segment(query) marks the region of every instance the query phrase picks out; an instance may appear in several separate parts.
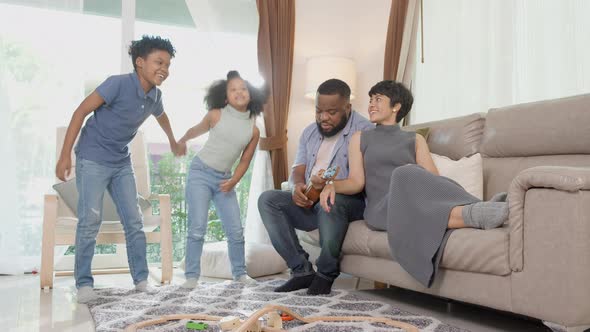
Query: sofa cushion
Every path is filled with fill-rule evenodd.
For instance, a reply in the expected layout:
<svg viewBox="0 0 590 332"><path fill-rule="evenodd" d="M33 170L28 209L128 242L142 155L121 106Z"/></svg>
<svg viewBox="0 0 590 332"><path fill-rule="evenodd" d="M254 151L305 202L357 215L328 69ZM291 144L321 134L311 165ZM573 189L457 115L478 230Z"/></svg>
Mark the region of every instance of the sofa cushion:
<svg viewBox="0 0 590 332"><path fill-rule="evenodd" d="M440 265L443 268L462 271L491 274L501 276L510 274L508 228L500 228L489 230L482 230L466 228L453 231L446 245ZM383 231L374 231L369 229L363 219L350 224L342 249L343 255L357 255L384 258L393 260L387 238L387 233ZM307 233L305 241L319 247L319 234L318 229Z"/></svg>
<svg viewBox="0 0 590 332"><path fill-rule="evenodd" d="M56 183L53 187L73 214L73 215L77 215L77 208L79 195L77 190L76 179L72 178L64 182ZM103 198L102 215L102 219L105 221L120 221L116 206L108 191L106 190ZM138 195L138 204L142 211L151 207L151 203L140 195Z"/></svg>
<svg viewBox="0 0 590 332"><path fill-rule="evenodd" d="M465 157L456 161L444 156L431 153L434 162L438 170L440 175L452 179L461 185L467 192L480 199L483 197L483 168L481 155L477 153L469 157Z"/></svg>
<svg viewBox="0 0 590 332"><path fill-rule="evenodd" d="M430 134L430 127L411 127L413 128L407 127L406 127L401 128L405 131L415 132L425 138L427 141Z"/></svg>
<svg viewBox="0 0 590 332"><path fill-rule="evenodd" d="M419 134L425 138L425 140L427 140L430 134L430 128L428 127L422 127L424 128L419 128L414 131L418 134Z"/></svg>
<svg viewBox="0 0 590 332"><path fill-rule="evenodd" d="M455 160L475 154L479 151L479 147L484 130L485 120L483 114L474 114L451 119L425 123L404 127L404 130L414 131L419 128L429 127L430 131L427 142L431 151L439 155L443 155Z"/></svg>
<svg viewBox="0 0 590 332"><path fill-rule="evenodd" d="M286 263L270 244L245 242L245 261L248 275L253 278L280 273L287 269ZM204 244L201 260L201 275L208 277L232 279L231 265L229 259L226 240L217 242L209 242Z"/></svg>

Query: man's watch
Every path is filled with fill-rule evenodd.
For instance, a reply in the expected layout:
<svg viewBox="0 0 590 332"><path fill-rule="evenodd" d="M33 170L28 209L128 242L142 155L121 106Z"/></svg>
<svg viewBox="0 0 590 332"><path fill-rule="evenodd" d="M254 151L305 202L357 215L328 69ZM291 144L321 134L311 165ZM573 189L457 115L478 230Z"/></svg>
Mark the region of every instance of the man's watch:
<svg viewBox="0 0 590 332"><path fill-rule="evenodd" d="M331 185L335 182L332 180L328 180L326 183L326 185Z"/></svg>

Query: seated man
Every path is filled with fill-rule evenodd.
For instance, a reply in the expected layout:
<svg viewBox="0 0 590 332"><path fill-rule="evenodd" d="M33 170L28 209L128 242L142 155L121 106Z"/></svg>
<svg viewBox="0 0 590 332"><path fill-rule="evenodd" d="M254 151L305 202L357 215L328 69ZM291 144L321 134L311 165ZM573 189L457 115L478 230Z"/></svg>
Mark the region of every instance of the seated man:
<svg viewBox="0 0 590 332"><path fill-rule="evenodd" d="M307 294L313 295L330 293L333 282L339 275L339 264L341 247L350 222L363 218L365 204L363 195L339 195L337 202L329 212L324 211L319 204L314 204L304 194L308 181L312 182L314 188L321 190L326 183L316 173L333 165L341 168L336 178L343 179L348 178L348 148L349 140L355 132L372 128L372 124L357 112L351 110L349 85L339 79L330 79L321 84L318 88L316 96L316 123L305 128L301 137L291 176L293 187L292 192L273 190L264 192L259 198L258 205L262 220L269 234L273 246L286 262L291 271L291 277L286 283L275 289L276 292L286 292L307 288ZM316 262L317 274L308 259L310 255L302 249L294 229L309 231L319 228L321 252Z"/></svg>

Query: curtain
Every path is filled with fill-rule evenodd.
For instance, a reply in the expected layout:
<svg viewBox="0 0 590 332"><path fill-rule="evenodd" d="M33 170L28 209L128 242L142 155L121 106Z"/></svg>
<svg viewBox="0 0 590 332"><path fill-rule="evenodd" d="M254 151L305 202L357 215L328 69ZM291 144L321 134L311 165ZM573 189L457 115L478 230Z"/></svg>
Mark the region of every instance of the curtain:
<svg viewBox="0 0 590 332"><path fill-rule="evenodd" d="M394 80L404 83L408 88L412 89L412 81L414 74L415 64L416 35L419 9L419 0L392 0L391 4L385 51L383 80ZM403 119L402 125L410 124L408 116Z"/></svg>
<svg viewBox="0 0 590 332"><path fill-rule="evenodd" d="M293 61L295 18L295 0L284 0L280 1L268 0L256 0L259 14L258 53L259 69L267 85L269 96L264 112L264 117L267 137L260 140L259 149L270 151L274 188L279 189L282 182L287 180L288 176L287 157L287 126Z"/></svg>
<svg viewBox="0 0 590 332"><path fill-rule="evenodd" d="M397 80L397 74L400 63L400 58L404 34L404 30L409 0L392 0L391 5L386 41L384 64L384 69L383 80Z"/></svg>
<svg viewBox="0 0 590 332"><path fill-rule="evenodd" d="M424 26L426 62L417 65L414 86L415 99L412 122L420 123L486 111L490 108L590 92L590 66L588 62L590 55L590 21L586 20L590 9L590 2L581 0L558 1L554 0L522 1L503 0L493 1L472 1L450 0L445 2L433 1L424 2Z"/></svg>

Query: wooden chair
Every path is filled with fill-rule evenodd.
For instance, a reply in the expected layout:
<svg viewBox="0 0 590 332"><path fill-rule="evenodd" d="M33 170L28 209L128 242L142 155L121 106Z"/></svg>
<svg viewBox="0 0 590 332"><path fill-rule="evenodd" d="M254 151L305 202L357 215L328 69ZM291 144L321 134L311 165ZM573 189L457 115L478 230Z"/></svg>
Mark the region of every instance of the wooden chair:
<svg viewBox="0 0 590 332"><path fill-rule="evenodd" d="M170 283L172 279L172 240L170 195L153 195L150 191L150 177L146 149L142 132L138 132L136 136L130 145L132 161L136 179L136 183L139 195L147 199L159 199L160 215L153 215L151 207L143 210L144 222L144 229L147 243L160 243L161 257L161 283ZM52 288L54 275L54 247L58 245L74 245L77 219L73 213L56 194L49 194L44 196L44 209L40 282L41 288ZM96 242L98 244L125 244L125 237L121 221L103 221ZM57 156L59 157L67 128L61 126L57 131ZM72 151L72 170L69 177L75 177L75 155ZM160 225L160 232L153 231Z"/></svg>

